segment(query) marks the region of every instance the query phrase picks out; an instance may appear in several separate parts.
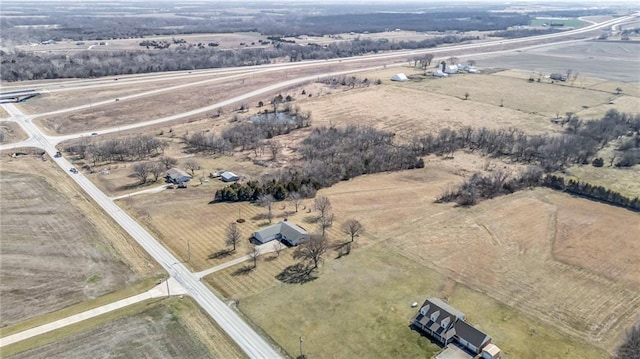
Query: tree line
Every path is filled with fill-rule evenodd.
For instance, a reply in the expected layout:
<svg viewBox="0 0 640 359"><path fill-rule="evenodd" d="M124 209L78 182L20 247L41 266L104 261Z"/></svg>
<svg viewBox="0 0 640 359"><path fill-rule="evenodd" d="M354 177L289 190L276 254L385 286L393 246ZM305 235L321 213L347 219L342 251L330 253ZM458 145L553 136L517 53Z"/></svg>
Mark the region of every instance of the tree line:
<svg viewBox="0 0 640 359"><path fill-rule="evenodd" d="M82 138L79 142L68 145L65 150L78 155L80 159L83 159L94 166L99 163L111 163L115 161L132 161L141 160L161 154L166 146L165 142L151 135L137 135L114 138L101 141L94 141L90 138L86 137Z"/></svg>
<svg viewBox="0 0 640 359"><path fill-rule="evenodd" d="M357 40L335 43L326 46L308 46L296 44L275 43L271 47L253 48L245 48L234 50L221 50L209 47L187 47L163 48L151 51L82 51L70 54L54 53L38 53L17 50L12 52L0 51L1 56L0 77L8 82L28 80L68 78L85 78L169 71L183 71L201 69L259 65L268 64L277 59L287 59L291 61L330 59L394 50L428 48L443 44L470 40L476 38L448 35L420 41L407 41L393 42L382 40Z"/></svg>
<svg viewBox="0 0 640 359"><path fill-rule="evenodd" d="M541 183L541 185L557 190L566 192L587 198L630 209L637 211L640 211L640 197L636 197L634 198L625 196L618 192L606 188L606 187L594 185L584 182L578 180L570 179L566 182L564 177L548 174Z"/></svg>
<svg viewBox="0 0 640 359"><path fill-rule="evenodd" d="M306 197L312 197L318 189L328 187L342 180L346 180L364 174L424 167L424 162L408 146L394 143L394 134L363 126L349 126L342 129L331 127L315 128L310 135L304 139L298 151L302 157L302 164L298 167L278 172L274 178L259 182L251 181L244 184L236 183L216 191L213 202L228 201L254 201L262 195L270 194L277 200L283 200L293 192L298 193Z"/></svg>
<svg viewBox="0 0 640 359"><path fill-rule="evenodd" d="M565 132L559 135L542 134L538 135L527 135L523 131L513 128L495 130L484 128L475 129L468 127L459 130L444 128L436 135L417 136L413 138L410 145L414 152L419 155L437 154L447 156L460 149L479 151L490 156L506 156L517 162L538 165L546 172L558 170L569 164L587 164L598 151L614 140L622 142L617 148L621 154L617 166L626 166L635 164L637 159L640 131L640 114L633 115L623 113L611 108L600 120L583 121L572 115L566 125Z"/></svg>

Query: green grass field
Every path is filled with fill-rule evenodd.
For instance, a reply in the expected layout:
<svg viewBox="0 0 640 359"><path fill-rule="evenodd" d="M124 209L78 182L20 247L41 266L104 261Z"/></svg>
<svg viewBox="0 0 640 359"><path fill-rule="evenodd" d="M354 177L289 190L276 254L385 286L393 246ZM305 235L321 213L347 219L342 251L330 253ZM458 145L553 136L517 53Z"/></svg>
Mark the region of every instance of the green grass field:
<svg viewBox="0 0 640 359"><path fill-rule="evenodd" d="M578 343L550 326L528 317L512 308L450 280L438 273L399 255L375 245L356 250L349 256L327 262L316 280L303 284L277 284L261 293L240 299L239 308L277 342L292 356L299 354L299 336L304 338L304 354L314 358L351 358L356 357L379 358L428 358L440 349L408 326L417 309L411 307L412 301L420 302L431 296L448 298L451 303L467 314L468 320L492 336L495 343L502 348L505 358L607 358L606 353L585 343Z"/></svg>

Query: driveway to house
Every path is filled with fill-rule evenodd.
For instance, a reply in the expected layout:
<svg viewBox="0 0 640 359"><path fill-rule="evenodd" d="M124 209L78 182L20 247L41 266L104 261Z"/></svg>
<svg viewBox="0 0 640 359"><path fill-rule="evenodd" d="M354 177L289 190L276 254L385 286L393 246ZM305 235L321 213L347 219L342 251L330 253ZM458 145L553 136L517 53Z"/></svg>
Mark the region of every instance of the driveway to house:
<svg viewBox="0 0 640 359"><path fill-rule="evenodd" d="M58 320L11 335L0 338L0 348L20 341L74 324L104 314L150 299L164 297L170 295L183 295L188 293L172 278L169 278L168 281L164 281L148 291L99 307Z"/></svg>
<svg viewBox="0 0 640 359"><path fill-rule="evenodd" d="M445 349L435 356L435 359L473 359L473 356L457 346L453 344L449 344Z"/></svg>

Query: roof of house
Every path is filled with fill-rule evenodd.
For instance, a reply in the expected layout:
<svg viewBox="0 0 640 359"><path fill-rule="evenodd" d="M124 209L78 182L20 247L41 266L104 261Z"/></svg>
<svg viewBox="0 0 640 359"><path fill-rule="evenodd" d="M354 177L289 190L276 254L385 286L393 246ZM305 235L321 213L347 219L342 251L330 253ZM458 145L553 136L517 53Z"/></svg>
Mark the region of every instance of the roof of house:
<svg viewBox="0 0 640 359"><path fill-rule="evenodd" d="M279 234L290 240L296 241L308 235L307 231L303 229L295 224L290 222L280 221L282 222L277 223L254 232L254 236L259 235L262 239L275 238Z"/></svg>
<svg viewBox="0 0 640 359"><path fill-rule="evenodd" d="M191 178L191 176L184 171L178 168L172 168L168 170L167 171L167 176L173 179L181 178L182 177L186 177Z"/></svg>
<svg viewBox="0 0 640 359"><path fill-rule="evenodd" d="M456 331L458 337L462 338L476 347L481 348L484 343L491 339L489 336L462 320L460 320L455 323L455 327Z"/></svg>
<svg viewBox="0 0 640 359"><path fill-rule="evenodd" d="M447 303L438 298L432 297L433 298L428 298L425 302L426 305L428 301L429 302L433 304L434 304L439 307L452 314L459 319L464 319L465 317L464 313L458 310L451 306Z"/></svg>

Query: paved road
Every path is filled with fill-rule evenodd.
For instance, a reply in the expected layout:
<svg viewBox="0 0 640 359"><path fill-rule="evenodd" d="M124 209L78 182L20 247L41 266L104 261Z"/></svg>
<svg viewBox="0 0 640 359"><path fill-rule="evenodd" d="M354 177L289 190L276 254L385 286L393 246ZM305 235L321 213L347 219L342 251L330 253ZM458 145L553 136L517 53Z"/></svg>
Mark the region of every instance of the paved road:
<svg viewBox="0 0 640 359"><path fill-rule="evenodd" d="M192 273L128 214L123 211L81 173L71 175L78 185L143 247L185 290L218 324L239 346L251 358L278 358L282 355L262 338L235 313L201 283L198 275ZM579 35L598 29L612 26L628 20L632 17L623 17L575 30L523 39L514 39L491 43L481 43L453 46L436 49L417 50L333 60L332 63L343 63L400 58L427 53L451 53L456 50L485 49L495 49L486 52L496 53L495 47L513 44L523 44L528 42L560 38L573 35ZM29 139L16 144L0 146L0 150L18 147L34 147L44 149L52 158L57 151L55 145L63 140L80 136L77 134L68 136L46 136L30 121L37 116L23 114L12 104L2 105L12 117L25 131L29 135ZM269 86L217 104L185 113L156 120L105 130L111 132L146 126L185 117L204 112L284 87L315 79L319 75L315 75L293 79ZM288 66L278 65L261 66L254 71L264 71L269 68L279 71L294 66L316 66L320 63L325 65L329 62L312 61ZM67 174L72 165L63 157L53 159ZM332 76L368 70L358 69L322 74ZM76 88L91 86L91 81L76 81ZM51 91L69 84L51 84ZM241 71L238 69L230 69L226 71ZM81 135L90 135L90 131Z"/></svg>
<svg viewBox="0 0 640 359"><path fill-rule="evenodd" d="M2 347L43 334L89 319L150 299L164 297L170 295L176 295L187 294L185 290L171 277L168 281L164 281L148 291L102 306L80 313L49 323L20 332L15 334L0 338L0 347Z"/></svg>
<svg viewBox="0 0 640 359"><path fill-rule="evenodd" d="M69 174L73 180L110 216L138 242L140 246L160 264L185 290L216 322L238 345L250 358L280 358L283 356L258 334L231 309L200 282L200 278L192 273L171 253L154 238L138 223L118 206L81 173ZM31 136L31 142L38 148L44 149L67 174L73 165L63 157L55 158L56 149L53 145L30 120L28 116L24 116L13 104L4 104L3 106Z"/></svg>

